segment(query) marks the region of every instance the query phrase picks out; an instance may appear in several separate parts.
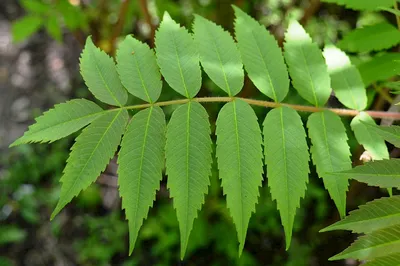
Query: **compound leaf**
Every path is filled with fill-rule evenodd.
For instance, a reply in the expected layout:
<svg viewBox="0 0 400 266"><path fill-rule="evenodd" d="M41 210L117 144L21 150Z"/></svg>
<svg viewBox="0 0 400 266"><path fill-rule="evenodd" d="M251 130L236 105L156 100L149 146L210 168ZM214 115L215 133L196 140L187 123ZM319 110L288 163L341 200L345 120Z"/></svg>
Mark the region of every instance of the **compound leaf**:
<svg viewBox="0 0 400 266"><path fill-rule="evenodd" d="M286 250L290 246L293 224L296 210L300 205L300 200L305 194L309 171L309 157L308 148L306 140L306 134L300 117L296 111L288 107L280 107L269 111L263 124L265 160L267 170L268 184L271 190L272 198L277 200L277 204L283 226L285 230L286 240Z"/></svg>
<svg viewBox="0 0 400 266"><path fill-rule="evenodd" d="M239 93L243 86L244 80L244 72L240 54L234 41L231 35L221 27L206 19L195 14L195 19L193 27L195 41L198 47L200 56L200 61L205 71L213 82L230 96L234 96Z"/></svg>
<svg viewBox="0 0 400 266"><path fill-rule="evenodd" d="M400 188L400 159L393 159L389 160L381 160L377 161L369 162L363 165L358 166L352 169L347 171L343 171L331 174L334 176L339 177L345 177L355 179L360 182L366 183L372 186L378 186L384 188L388 188L395 187Z"/></svg>
<svg viewBox="0 0 400 266"><path fill-rule="evenodd" d="M351 52L363 52L378 51L387 49L392 47L400 43L400 31L395 27L389 23L386 22L373 25L369 25L352 31L343 37L345 38L338 42L338 47L344 50Z"/></svg>
<svg viewBox="0 0 400 266"><path fill-rule="evenodd" d="M350 230L356 233L367 233L388 227L393 225L400 224L400 196L392 196L394 197L383 198L375 200L359 207L359 209L353 211L346 217L342 220L321 230L321 232L336 230Z"/></svg>
<svg viewBox="0 0 400 266"><path fill-rule="evenodd" d="M87 127L83 131L77 138L73 146L61 179L62 184L59 201L51 216L52 220L61 210L61 209L83 190L87 188L104 170L110 160L114 155L118 147L128 119L128 114L126 110L120 109L108 113L99 118L94 121Z"/></svg>
<svg viewBox="0 0 400 266"><path fill-rule="evenodd" d="M350 125L352 129L359 144L363 145L364 149L370 154L373 160L389 159L389 155L387 147L384 140L382 138L375 130L371 129L367 124L374 126L376 126L376 124L372 117L370 117L366 112L362 112L355 117L354 117Z"/></svg>
<svg viewBox="0 0 400 266"><path fill-rule="evenodd" d="M316 106L323 106L327 101L331 93L331 88L330 79L325 61L321 51L304 29L297 21L292 21L289 26L285 36L284 51L284 55L292 81L293 86L304 99Z"/></svg>
<svg viewBox="0 0 400 266"><path fill-rule="evenodd" d="M179 107L173 113L167 128L166 159L166 172L168 176L168 185L177 213L181 235L181 258L183 259L187 246L194 219L197 217L197 213L204 202L204 196L207 192L210 183L209 178L211 174L212 152L212 144L210 136L211 131L207 112L202 105L196 102L189 102Z"/></svg>
<svg viewBox="0 0 400 266"><path fill-rule="evenodd" d="M180 27L169 15L168 13L164 13L164 16L159 28L156 33L155 39L157 60L159 66L162 74L168 83L175 91L188 98L192 98L199 92L201 85L201 71L199 63L199 55L192 36L184 27Z"/></svg>
<svg viewBox="0 0 400 266"><path fill-rule="evenodd" d="M328 71L330 75L332 88L336 96L342 104L351 109L362 110L366 108L367 102L367 97L365 88L360 74L357 68L352 65L347 55L339 49L333 46L329 46L324 49L323 53L328 67Z"/></svg>
<svg viewBox="0 0 400 266"><path fill-rule="evenodd" d="M156 190L160 188L160 182L162 178L162 170L164 166L164 152L166 123L164 114L160 107L154 106L143 110L134 115L124 134L122 141L118 159L118 177L119 189L122 200L122 207L125 211L129 226L130 242L130 254L133 251L138 234L144 220L147 216L149 209L152 206L155 199Z"/></svg>
<svg viewBox="0 0 400 266"><path fill-rule="evenodd" d="M312 146L310 149L312 155L312 159L318 174L323 180L325 186L338 209L341 217L345 217L346 197L346 193L348 186L348 179L329 175L328 172L336 172L351 169L350 151L348 146L345 128L339 116L330 111L324 111L322 112L314 113L309 116L307 124L310 140L311 138Z"/></svg>
<svg viewBox="0 0 400 266"><path fill-rule="evenodd" d="M238 43L238 47L242 57L243 62L250 79L261 92L276 102L282 101L287 95L289 88L289 80L287 70L281 50L277 42L267 29L240 9L235 6L234 7L236 17L235 24L235 33Z"/></svg>
<svg viewBox="0 0 400 266"><path fill-rule="evenodd" d="M337 260L350 258L354 259L363 260L369 260L394 254L398 253L400 249L400 225L395 225L390 227L375 231L369 234L360 237L349 247L345 250L331 258L328 260Z"/></svg>
<svg viewBox="0 0 400 266"><path fill-rule="evenodd" d="M116 106L122 106L127 102L128 96L126 91L122 85L117 72L114 60L94 45L90 37L88 37L83 51L81 56L80 63L81 73L88 88L96 98L105 103Z"/></svg>
<svg viewBox="0 0 400 266"><path fill-rule="evenodd" d="M99 106L92 102L85 99L75 99L67 102L55 105L54 108L43 113L43 115L35 119L36 123L30 126L28 130L24 134L24 135L11 144L10 147L22 144L36 142L52 142L67 136L75 132L88 124L106 112L102 110Z"/></svg>
<svg viewBox="0 0 400 266"><path fill-rule="evenodd" d="M378 55L374 57L370 60L363 63L357 66L363 79L365 85L369 85L374 82L379 81L383 81L400 74L400 53L383 53L385 54Z"/></svg>
<svg viewBox="0 0 400 266"><path fill-rule="evenodd" d="M151 50L147 44L143 43L129 35L120 43L116 58L118 63L117 66L118 73L122 83L131 94L147 102L156 102L161 94L162 84L161 77L153 50Z"/></svg>
<svg viewBox="0 0 400 266"><path fill-rule="evenodd" d="M239 241L239 255L243 249L250 217L251 213L255 211L255 205L258 201L259 191L262 181L263 166L262 157L262 142L261 133L256 114L250 106L242 100L237 99L232 102L228 103L221 108L216 123L217 146L216 150L216 154L220 176L224 193L227 198L227 205L235 223Z"/></svg>
<svg viewBox="0 0 400 266"><path fill-rule="evenodd" d="M393 0L378 0L380 1L374 0L322 0L322 2L333 3L344 6L347 8L357 10L367 10L369 11L378 10L382 7L392 7L394 2Z"/></svg>

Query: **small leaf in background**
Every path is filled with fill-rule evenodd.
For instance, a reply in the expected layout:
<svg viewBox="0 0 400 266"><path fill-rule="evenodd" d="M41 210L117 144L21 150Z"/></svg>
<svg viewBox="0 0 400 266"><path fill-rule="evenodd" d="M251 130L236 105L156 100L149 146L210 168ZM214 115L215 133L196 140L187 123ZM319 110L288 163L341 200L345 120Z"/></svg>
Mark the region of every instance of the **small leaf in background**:
<svg viewBox="0 0 400 266"><path fill-rule="evenodd" d="M201 70L199 60L199 54L192 35L188 32L186 28L182 27L171 18L167 12L166 12L160 25L156 33L155 39L157 62L165 79L172 88L186 98L192 98L196 96L201 86Z"/></svg>
<svg viewBox="0 0 400 266"><path fill-rule="evenodd" d="M394 2L393 0L322 0L322 2L333 3L344 6L347 8L357 10L367 10L369 11L378 10L382 7L392 7Z"/></svg>
<svg viewBox="0 0 400 266"><path fill-rule="evenodd" d="M79 28L83 29L81 30L86 30L88 27L88 23L86 15L83 10L82 10L78 7L71 4L69 0L57 0L55 3L55 7L58 12L60 12L64 20L64 22L67 28L71 30L75 30Z"/></svg>
<svg viewBox="0 0 400 266"><path fill-rule="evenodd" d="M220 26L200 16L196 15L193 27L195 41L199 50L201 64L204 70L213 82L230 96L234 96L240 92L244 83L244 73L240 53L231 35Z"/></svg>
<svg viewBox="0 0 400 266"><path fill-rule="evenodd" d="M364 112L362 112L355 117L354 117L350 125L352 129L359 144L361 144L367 152L371 155L373 160L389 159L389 154L388 149L385 142L382 137L367 125L363 124L365 123L376 126L374 119Z"/></svg>
<svg viewBox="0 0 400 266"><path fill-rule="evenodd" d="M26 239L27 235L27 232L21 228L11 225L2 225L0 228L0 246L12 243L20 242Z"/></svg>
<svg viewBox="0 0 400 266"><path fill-rule="evenodd" d="M336 230L350 230L355 233L367 233L388 227L394 225L400 224L400 196L393 196L393 197L377 199L360 206L359 209L350 212L350 214L342 220L321 230L321 232Z"/></svg>
<svg viewBox="0 0 400 266"><path fill-rule="evenodd" d="M265 27L237 7L233 6L236 15L235 26L235 33L238 43L238 47L242 57L245 68L248 73L249 77L258 89L264 94L276 102L281 102L287 95L289 88L289 81L287 69L284 60L281 49L278 45L277 41Z"/></svg>
<svg viewBox="0 0 400 266"><path fill-rule="evenodd" d="M207 112L203 106L196 102L189 102L177 108L172 115L167 130L166 157L166 172L168 176L168 186L177 214L181 236L181 260L184 257L194 219L196 218L201 207L204 202L204 197L208 190L210 183L209 178L211 174L212 156L212 146L210 125Z"/></svg>
<svg viewBox="0 0 400 266"><path fill-rule="evenodd" d="M378 55L367 61L362 63L357 66L363 79L365 85L369 85L374 82L379 81L384 81L390 78L400 74L400 53L396 53L385 53Z"/></svg>
<svg viewBox="0 0 400 266"><path fill-rule="evenodd" d="M239 255L242 253L246 237L248 225L251 215L255 210L255 206L258 201L259 189L262 183L263 164L262 143L261 131L258 123L256 114L249 104L241 100L237 99L224 105L220 111L216 123L216 130L217 140L216 155L218 163L219 175L222 183L223 191L226 196L227 204L236 227L239 244Z"/></svg>
<svg viewBox="0 0 400 266"><path fill-rule="evenodd" d="M366 123L363 124L368 127L371 131L375 131L379 136L388 142L389 142L400 149L400 126L379 126L373 125Z"/></svg>
<svg viewBox="0 0 400 266"><path fill-rule="evenodd" d="M85 99L74 99L65 103L57 104L51 109L45 112L40 116L35 119L36 123L30 126L23 136L18 139L11 144L10 147L22 144L34 142L52 142L67 136L75 132L90 123L106 112L99 107L99 106L92 102Z"/></svg>
<svg viewBox="0 0 400 266"><path fill-rule="evenodd" d="M44 3L40 0L20 0L20 2L22 6L24 9L33 13L42 14L44 14L50 11L50 9L51 5Z"/></svg>
<svg viewBox="0 0 400 266"><path fill-rule="evenodd" d="M124 134L122 141L118 159L118 181L120 194L122 198L122 207L125 211L129 226L130 245L129 252L131 254L134 248L138 233L143 223L143 219L147 218L148 212L153 203L157 189L159 189L162 176L162 170L164 166L164 152L166 123L164 114L160 107L155 106L140 111L134 115Z"/></svg>
<svg viewBox="0 0 400 266"><path fill-rule="evenodd" d="M293 86L304 99L316 106L323 106L327 101L331 93L331 88L330 79L325 61L321 51L304 29L297 21L291 21L288 29L285 35L284 51L284 55L292 81Z"/></svg>
<svg viewBox="0 0 400 266"><path fill-rule="evenodd" d="M385 82L382 86L382 87L391 89L390 93L395 94L400 94L400 81L395 81L393 82Z"/></svg>
<svg viewBox="0 0 400 266"><path fill-rule="evenodd" d="M337 260L350 258L354 259L363 260L370 260L375 258L382 257L395 254L400 251L400 225L396 225L387 228L372 232L372 233L359 237L352 245L345 250L331 258L328 260Z"/></svg>
<svg viewBox="0 0 400 266"><path fill-rule="evenodd" d="M359 72L357 68L352 65L347 55L339 49L331 45L326 47L323 53L328 67L328 71L330 75L332 88L336 96L342 104L351 109L364 110L367 105L367 99L366 90Z"/></svg>
<svg viewBox="0 0 400 266"><path fill-rule="evenodd" d="M366 163L366 164L358 166L350 170L332 173L328 173L333 177L340 178L349 178L357 180L357 181L366 183L371 186L377 186L383 188L389 188L393 187L400 188L400 159L392 159L390 160L380 160Z"/></svg>
<svg viewBox="0 0 400 266"><path fill-rule="evenodd" d="M12 28L11 30L14 42L20 42L26 39L39 30L42 25L43 21L41 17L34 15L27 15L19 19L12 23Z"/></svg>
<svg viewBox="0 0 400 266"><path fill-rule="evenodd" d="M89 36L86 41L85 47L81 55L80 66L82 75L88 88L96 98L105 103L116 106L123 106L127 101L128 95L119 78L114 60L103 51L96 47Z"/></svg>
<svg viewBox="0 0 400 266"><path fill-rule="evenodd" d="M391 24L385 22L377 24L365 26L361 28L356 29L346 35L345 35L343 39L339 41L337 45L342 49L351 52L365 52L378 51L390 48L400 43L400 31L396 27Z"/></svg>
<svg viewBox="0 0 400 266"><path fill-rule="evenodd" d="M154 52L147 44L143 43L129 35L119 44L116 57L118 63L117 66L118 73L122 83L131 94L147 102L156 102L161 94L162 86L161 75L158 68Z"/></svg>
<svg viewBox="0 0 400 266"><path fill-rule="evenodd" d="M316 165L316 169L318 174L323 180L325 186L338 209L341 217L344 217L346 212L346 194L348 187L348 180L345 178L329 175L328 173L342 171L351 169L350 150L347 140L346 130L339 116L330 111L325 111L311 114L308 119L307 126L312 145L310 149L314 165Z"/></svg>
<svg viewBox="0 0 400 266"><path fill-rule="evenodd" d="M280 107L269 111L263 124L265 163L267 167L268 186L270 187L272 198L277 200L277 207L280 213L282 223L285 231L286 241L286 250L290 247L293 226L296 210L300 205L300 199L305 197L306 185L308 183L309 165L310 158L306 138L306 134L300 117L296 111L288 107Z"/></svg>
<svg viewBox="0 0 400 266"><path fill-rule="evenodd" d="M93 183L105 168L115 153L120 143L128 118L128 111L121 109L109 112L100 118L96 120L86 128L83 131L77 138L73 146L62 176L60 182L62 183L59 201L51 216L52 220L62 209L68 203L83 190Z"/></svg>
<svg viewBox="0 0 400 266"><path fill-rule="evenodd" d="M44 24L47 31L50 36L56 40L60 42L62 41L62 29L57 16L56 16L50 15L52 16L48 16L44 21Z"/></svg>

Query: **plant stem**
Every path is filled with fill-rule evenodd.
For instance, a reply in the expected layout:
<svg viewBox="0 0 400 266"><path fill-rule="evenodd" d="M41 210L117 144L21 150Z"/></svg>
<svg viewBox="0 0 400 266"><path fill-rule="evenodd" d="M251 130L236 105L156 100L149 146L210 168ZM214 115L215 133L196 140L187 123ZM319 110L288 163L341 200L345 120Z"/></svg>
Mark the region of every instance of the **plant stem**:
<svg viewBox="0 0 400 266"><path fill-rule="evenodd" d="M151 104L151 103L142 104L123 107L125 109L140 109L147 108L153 106L167 106L171 105L184 104L193 101L201 103L213 103L230 102L235 99L239 99L244 101L252 105L270 108L274 108L284 106L289 107L295 110L303 112L317 112L327 110L331 111L341 116L349 116L353 117L359 114L361 112L357 110L348 109L330 108L323 108L311 106L298 105L282 103L251 99L246 98L234 97L198 97L200 98L186 99L182 99L159 102ZM388 118L396 120L400 120L400 113L395 112L373 111L364 111L369 115L374 118L379 118L381 119Z"/></svg>
<svg viewBox="0 0 400 266"><path fill-rule="evenodd" d="M399 8L397 0L394 0L394 9L397 11L399 11ZM400 31L400 18L397 14L396 16L396 19L398 28Z"/></svg>

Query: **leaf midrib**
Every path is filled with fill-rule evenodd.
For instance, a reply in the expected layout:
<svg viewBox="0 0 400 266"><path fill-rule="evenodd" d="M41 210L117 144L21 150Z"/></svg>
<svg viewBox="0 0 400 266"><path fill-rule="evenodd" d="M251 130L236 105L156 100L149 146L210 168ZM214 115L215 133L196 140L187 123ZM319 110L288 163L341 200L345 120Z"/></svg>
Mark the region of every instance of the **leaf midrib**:
<svg viewBox="0 0 400 266"><path fill-rule="evenodd" d="M241 204L240 208L240 215L241 219L240 224L241 232L240 239L242 243L244 240L242 235L243 233L243 219L244 221L243 212L244 207L243 204L243 197L242 193L243 185L242 181L241 162L240 143L239 138L238 125L236 107L236 101L232 101L233 104L234 118L235 133L236 139L237 156L238 162L238 171L239 177L240 189L239 196Z"/></svg>
<svg viewBox="0 0 400 266"><path fill-rule="evenodd" d="M269 69L267 65L264 57L262 53L259 45L258 40L255 35L254 33L254 29L251 29L251 32L256 44L256 46L266 70L266 75L268 79L272 93L273 93L273 100L276 102L278 102L277 96L276 94L275 87L272 82L271 75L270 77Z"/></svg>
<svg viewBox="0 0 400 266"><path fill-rule="evenodd" d="M135 64L137 71L138 74L142 84L142 86L144 89L144 91L149 102L149 103L153 103L153 102L149 95L147 87L145 84L141 71L139 65L136 55L134 53L133 57L134 55Z"/></svg>
<svg viewBox="0 0 400 266"><path fill-rule="evenodd" d="M143 170L143 168L144 154L147 142L148 132L150 121L150 120L153 110L154 107L153 106L149 108L149 113L147 118L145 131L144 134L140 160L139 173L137 180L137 185L139 192L141 189L141 185ZM136 206L135 210L134 215L136 218L138 212L139 206L140 196L141 192L140 194L138 191L135 204ZM135 228L137 225L135 220L135 222Z"/></svg>
<svg viewBox="0 0 400 266"><path fill-rule="evenodd" d="M288 224L286 225L289 225L290 221L290 216L289 212L290 210L290 206L289 199L290 199L288 183L287 164L286 145L284 128L283 109L284 108L280 108L279 113L280 111L280 116L281 124L280 122L281 127L282 137L282 144L283 150L282 148L284 160L284 174L285 178L284 180L286 189L287 199L287 213L288 217L287 218Z"/></svg>
<svg viewBox="0 0 400 266"><path fill-rule="evenodd" d="M75 175L79 178L76 178L72 186L71 186L66 194L66 195L70 194L71 190L75 187L79 179L79 181L80 181L82 177L81 176L82 172L86 169L86 167L91 160L95 152L107 133L109 133L108 132L115 121L119 116L119 115L122 111L122 109L120 109L120 110L115 116L106 129L100 139L97 143L95 147L92 151L88 159L87 159L85 164L82 168L78 175Z"/></svg>
<svg viewBox="0 0 400 266"><path fill-rule="evenodd" d="M219 51L216 43L214 35L212 30L210 31L207 30L207 27L205 27L207 32L212 36L211 41L213 45L219 61L223 75L226 86L226 88L228 91L228 95L231 96L232 96L231 90L228 82L224 67Z"/></svg>
<svg viewBox="0 0 400 266"><path fill-rule="evenodd" d="M112 98L113 98L115 102L118 106L122 107L122 104L118 101L116 97L110 88L108 84L105 80L103 76L101 71L100 71L97 59L95 53L91 50L90 50L92 54L92 59L93 57L94 64L98 73L101 78L101 79L107 90L110 94ZM112 60L114 59L109 58ZM113 64L115 63L113 62L112 62Z"/></svg>
<svg viewBox="0 0 400 266"><path fill-rule="evenodd" d="M182 82L185 92L185 96L190 99L189 94L185 80L183 73L182 68L180 61L180 58L178 53L176 41L175 36L175 32L171 32L173 45L175 53L176 59L177 59L178 67Z"/></svg>
<svg viewBox="0 0 400 266"><path fill-rule="evenodd" d="M103 110L101 111L87 115L72 119L73 120L68 120L61 123L60 123L42 128L36 131L30 132L32 133L28 135L27 133L26 137L30 137L33 135L40 133L42 133L42 131L50 130L54 127L57 127L62 126L68 123L77 122L75 121L79 120L91 117L91 116L95 116L108 112ZM120 110L118 109L110 109L109 111L111 110ZM29 133L29 131L27 132ZM24 135L23 137L25 137Z"/></svg>

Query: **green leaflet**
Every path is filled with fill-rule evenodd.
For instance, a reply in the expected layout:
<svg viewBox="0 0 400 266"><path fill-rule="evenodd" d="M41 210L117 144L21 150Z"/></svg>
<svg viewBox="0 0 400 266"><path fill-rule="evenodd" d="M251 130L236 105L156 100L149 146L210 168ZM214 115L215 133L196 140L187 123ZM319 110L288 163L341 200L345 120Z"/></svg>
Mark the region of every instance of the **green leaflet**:
<svg viewBox="0 0 400 266"><path fill-rule="evenodd" d="M342 104L349 108L359 110L364 110L367 105L367 97L365 88L360 74L357 68L352 65L347 55L339 49L333 46L327 46L324 50L323 54L327 64L331 80L331 85L336 97L339 99Z"/></svg>
<svg viewBox="0 0 400 266"><path fill-rule="evenodd" d="M392 197L379 199L369 202L365 205L361 205L358 210L353 211L346 217L342 220L321 230L321 232L336 230L350 230L356 233L367 233L381 229L398 224L400 224L400 196L394 196Z"/></svg>
<svg viewBox="0 0 400 266"><path fill-rule="evenodd" d="M365 27L356 29L345 35L342 40L338 42L338 47L344 50L352 52L363 52L378 51L387 49L392 47L400 43L400 32L397 28L390 24L386 22L377 24L365 26Z"/></svg>
<svg viewBox="0 0 400 266"><path fill-rule="evenodd" d="M395 187L400 188L400 159L393 159L389 160L381 160L367 163L363 165L359 166L347 171L343 171L330 174L336 178L345 177L355 179L358 181L366 183L372 186L378 186L384 188L388 188Z"/></svg>
<svg viewBox="0 0 400 266"><path fill-rule="evenodd" d="M75 99L67 102L55 105L54 108L43 113L43 115L35 119L36 123L30 126L28 130L24 134L24 135L11 144L10 147L22 144L36 142L52 142L67 136L75 132L90 123L101 115L105 113L99 106L92 102L84 99Z"/></svg>
<svg viewBox="0 0 400 266"><path fill-rule="evenodd" d="M326 64L321 51L318 47L316 43L313 43L311 38L300 24L296 21L292 21L289 26L285 35L284 52L284 56L289 69L289 73L292 79L292 83L294 87L303 98L315 106L323 106L327 101L331 93L331 89L330 78L328 73Z"/></svg>
<svg viewBox="0 0 400 266"><path fill-rule="evenodd" d="M372 117L370 117L366 112L362 112L354 118L350 124L352 129L359 144L363 145L364 149L371 155L373 160L389 159L389 153L385 141L381 138L379 134L377 133L367 125L363 124L365 123L376 126L375 122Z"/></svg>
<svg viewBox="0 0 400 266"><path fill-rule="evenodd" d="M400 253L396 253L391 255L383 257L380 257L371 261L366 262L368 263L363 264L363 266L400 266Z"/></svg>
<svg viewBox="0 0 400 266"><path fill-rule="evenodd" d="M275 39L264 26L261 25L255 20L234 5L233 7L236 15L235 26L235 33L242 59L247 72L250 78L258 89L264 94L276 102L281 102L287 95L289 88L289 82L288 73L280 47Z"/></svg>
<svg viewBox="0 0 400 266"><path fill-rule="evenodd" d="M376 133L382 138L397 147L400 148L400 126L381 126L371 125L367 123L362 123L366 126L372 131Z"/></svg>
<svg viewBox="0 0 400 266"><path fill-rule="evenodd" d="M118 159L118 177L119 189L122 200L122 207L125 211L129 226L130 242L130 254L132 253L140 229L147 214L155 199L156 190L160 188L160 182L162 178L162 170L164 166L164 152L166 123L164 114L160 107L155 106L143 110L134 115L124 134L122 141Z"/></svg>
<svg viewBox="0 0 400 266"><path fill-rule="evenodd" d="M83 51L81 56L80 63L81 73L89 90L91 91L96 98L105 103L116 106L122 106L127 102L128 96L126 91L122 85L117 72L115 64L112 58L107 55L104 51L102 51L94 45L90 37L88 37Z"/></svg>
<svg viewBox="0 0 400 266"><path fill-rule="evenodd" d="M59 23L59 19L57 15L51 15L53 16L48 16L46 20L44 21L45 23L45 27L49 35L56 40L60 42L61 42L63 38L62 33L62 29L60 24Z"/></svg>
<svg viewBox="0 0 400 266"><path fill-rule="evenodd" d="M370 60L363 63L357 66L363 79L365 85L369 85L374 82L379 81L386 80L399 74L400 74L400 53L384 53L374 57Z"/></svg>
<svg viewBox="0 0 400 266"><path fill-rule="evenodd" d="M224 105L220 111L216 123L216 129L217 141L216 154L220 176L224 193L227 198L227 205L233 218L237 231L239 243L239 256L243 249L250 217L251 213L255 211L255 205L258 201L259 191L262 181L263 166L262 159L262 141L260 128L255 114L252 108L245 102L236 98L235 100Z"/></svg>
<svg viewBox="0 0 400 266"><path fill-rule="evenodd" d="M268 112L263 125L265 160L267 167L268 184L271 190L272 198L277 200L277 204L283 226L285 230L286 240L286 250L290 246L293 224L296 210L300 205L300 198L304 197L308 180L309 168L309 157L308 148L306 140L306 134L300 117L296 111L288 107L279 107Z"/></svg>
<svg viewBox="0 0 400 266"><path fill-rule="evenodd" d="M27 15L19 19L12 23L12 28L11 30L14 43L15 42L20 42L28 38L29 37L38 30L42 26L43 20L40 16L34 15Z"/></svg>
<svg viewBox="0 0 400 266"><path fill-rule="evenodd" d="M394 0L322 0L322 2L334 3L345 6L347 8L357 10L368 10L370 11L375 10L379 10L380 7L392 7L394 3Z"/></svg>
<svg viewBox="0 0 400 266"><path fill-rule="evenodd" d="M31 13L45 14L48 12L51 7L52 6L45 3L44 3L40 0L21 0L20 3L24 9L33 12Z"/></svg>
<svg viewBox="0 0 400 266"><path fill-rule="evenodd" d="M120 43L116 58L118 63L117 66L118 73L122 83L131 94L143 100L151 103L157 101L161 93L162 85L161 77L153 50L151 50L147 44L143 43L129 35Z"/></svg>
<svg viewBox="0 0 400 266"><path fill-rule="evenodd" d="M61 179L62 184L59 202L56 207L51 216L52 220L61 210L61 209L83 190L87 188L99 176L115 153L119 144L128 119L128 111L121 109L106 114L94 121L87 127L83 131L77 138L73 146Z"/></svg>
<svg viewBox="0 0 400 266"><path fill-rule="evenodd" d="M209 178L211 174L212 154L211 130L207 112L202 105L196 102L189 102L179 107L174 111L168 125L167 132L166 155L166 172L168 176L168 185L177 213L181 235L181 260L184 257L193 223L204 201L204 196L207 192L210 183Z"/></svg>
<svg viewBox="0 0 400 266"><path fill-rule="evenodd" d="M351 258L361 260L370 260L376 258L394 254L399 252L400 248L400 225L396 225L391 227L372 232L372 233L360 237L349 247L345 250L331 258L328 260L337 260Z"/></svg>
<svg viewBox="0 0 400 266"><path fill-rule="evenodd" d="M170 17L168 13L164 13L163 19L156 33L155 39L157 60L159 66L162 74L167 82L175 91L188 98L193 98L199 92L201 85L201 71L199 63L199 55L195 44L192 35L188 32L186 28L180 26Z"/></svg>
<svg viewBox="0 0 400 266"><path fill-rule="evenodd" d="M193 25L194 37L198 47L200 56L200 60L204 70L213 82L230 96L234 96L239 93L243 86L244 80L244 73L240 55L235 43L231 35L221 27L206 19L195 14L195 20Z"/></svg>
<svg viewBox="0 0 400 266"><path fill-rule="evenodd" d="M348 180L345 178L340 178L326 173L335 172L351 169L350 151L347 142L347 137L345 128L339 116L330 111L324 111L322 112L314 113L309 116L307 124L308 132L313 146L310 149L312 155L312 159L318 174L323 180L325 186L336 205L341 216L344 217L346 212L346 193L348 186Z"/></svg>

